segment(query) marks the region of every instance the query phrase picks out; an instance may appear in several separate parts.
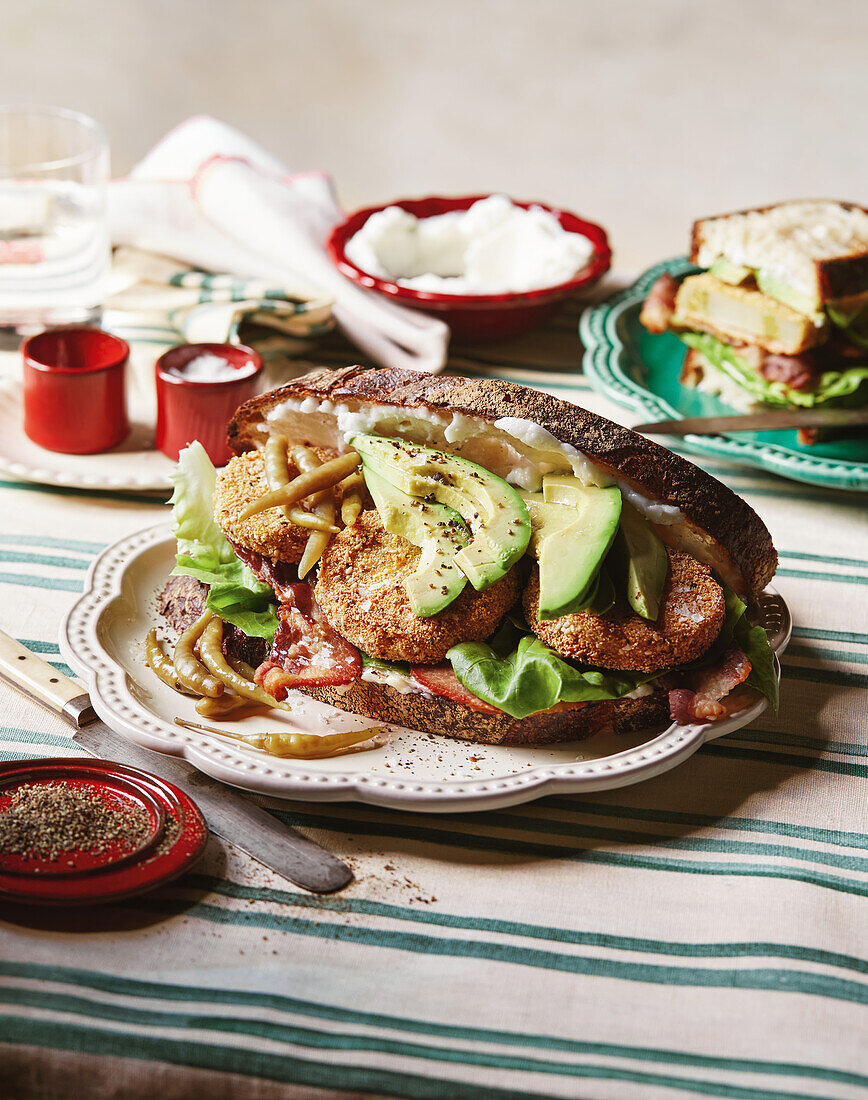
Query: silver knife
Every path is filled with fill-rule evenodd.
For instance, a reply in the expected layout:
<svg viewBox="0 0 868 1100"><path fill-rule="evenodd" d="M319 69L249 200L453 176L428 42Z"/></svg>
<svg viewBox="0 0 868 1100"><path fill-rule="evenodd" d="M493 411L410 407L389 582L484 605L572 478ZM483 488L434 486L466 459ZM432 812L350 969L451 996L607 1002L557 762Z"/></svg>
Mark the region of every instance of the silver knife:
<svg viewBox="0 0 868 1100"><path fill-rule="evenodd" d="M690 417L643 423L632 426L632 430L641 433L680 436L688 434L714 434L726 432L781 430L795 428L850 427L868 425L868 406L856 409L794 410L775 410L752 413L703 417Z"/></svg>
<svg viewBox="0 0 868 1100"><path fill-rule="evenodd" d="M324 848L278 820L237 791L201 772L185 761L138 746L115 732L98 717L87 694L79 685L5 633L0 630L0 674L12 684L63 718L75 728L72 740L91 755L136 767L174 784L190 796L202 811L212 831L299 887L315 893L332 893L345 887L354 879L350 867Z"/></svg>

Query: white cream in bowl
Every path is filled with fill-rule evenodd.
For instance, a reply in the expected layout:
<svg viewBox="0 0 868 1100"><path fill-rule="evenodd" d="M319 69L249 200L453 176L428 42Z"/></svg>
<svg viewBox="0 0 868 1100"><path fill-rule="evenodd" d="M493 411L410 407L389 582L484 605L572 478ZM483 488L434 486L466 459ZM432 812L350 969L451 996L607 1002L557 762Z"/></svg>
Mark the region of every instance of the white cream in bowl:
<svg viewBox="0 0 868 1100"><path fill-rule="evenodd" d="M421 219L395 205L373 214L346 244L345 253L348 259L363 271L417 290L459 295L517 293L559 285L570 280L590 261L595 248L585 236L564 230L555 216L539 207L524 208L516 206L504 195L492 195L473 204L468 210L451 212Z"/></svg>

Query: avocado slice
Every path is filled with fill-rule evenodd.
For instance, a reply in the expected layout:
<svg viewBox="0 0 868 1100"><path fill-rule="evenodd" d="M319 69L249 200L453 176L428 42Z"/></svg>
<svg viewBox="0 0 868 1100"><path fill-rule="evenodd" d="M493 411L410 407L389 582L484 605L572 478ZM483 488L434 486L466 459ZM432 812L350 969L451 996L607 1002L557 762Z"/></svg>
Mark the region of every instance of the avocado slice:
<svg viewBox="0 0 868 1100"><path fill-rule="evenodd" d="M610 581L602 578L601 565L617 532L621 506L621 495L618 487L602 488L587 486L570 475L544 475L542 494L522 494L535 527L532 549L538 560L540 571L540 592L539 619L550 620L579 610L590 609L601 615L610 606L615 594L609 599Z"/></svg>
<svg viewBox="0 0 868 1100"><path fill-rule="evenodd" d="M756 272L757 286L762 293L809 317L818 325L822 324L824 318L821 303L817 300L794 289L781 279L761 269Z"/></svg>
<svg viewBox="0 0 868 1100"><path fill-rule="evenodd" d="M665 546L642 515L629 504L623 503L619 531L610 556L617 568L616 576L619 586L624 586L629 604L638 615L650 621L656 621L659 613L660 601L668 570L668 556Z"/></svg>
<svg viewBox="0 0 868 1100"><path fill-rule="evenodd" d="M452 560L477 590L485 589L505 576L525 553L531 536L531 523L526 507L517 492L503 480L477 464L446 452L401 440L362 434L352 438L351 444L361 454L366 471L370 469L408 495L426 502L436 501L458 512L473 534L469 544L459 549Z"/></svg>
<svg viewBox="0 0 868 1100"><path fill-rule="evenodd" d="M404 493L363 463L364 477L385 529L392 534L402 536L422 550L416 571L404 581L413 612L421 618L438 614L456 598L466 585L466 577L454 563L455 554L470 542L470 533L460 516L452 509L435 501L419 500Z"/></svg>
<svg viewBox="0 0 868 1100"><path fill-rule="evenodd" d="M735 264L721 257L714 262L708 270L710 274L729 284L738 286L746 283L754 274L753 269L742 265Z"/></svg>

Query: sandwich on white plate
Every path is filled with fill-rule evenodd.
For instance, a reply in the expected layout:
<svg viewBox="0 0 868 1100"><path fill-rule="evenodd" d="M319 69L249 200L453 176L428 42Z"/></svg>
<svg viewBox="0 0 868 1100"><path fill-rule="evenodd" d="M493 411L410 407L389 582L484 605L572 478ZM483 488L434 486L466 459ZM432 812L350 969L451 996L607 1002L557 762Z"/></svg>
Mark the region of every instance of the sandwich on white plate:
<svg viewBox="0 0 868 1100"><path fill-rule="evenodd" d="M173 665L152 636L151 666L175 687L200 694L198 713L217 718L249 703L288 707L299 691L340 709L402 727L489 744L541 744L655 727L673 720L694 724L722 719L765 696L777 707L778 681L766 632L753 622L756 599L774 575L778 559L769 532L751 506L703 470L655 443L580 407L511 383L357 367L314 372L240 406L228 430L235 457L216 473L198 443L181 453L173 500L178 564L159 600L165 627L181 633Z"/></svg>
<svg viewBox="0 0 868 1100"><path fill-rule="evenodd" d="M858 205L828 200L795 201L697 220L692 229L690 260L705 270L679 281L665 273L653 284L639 319L651 333L673 331L688 345L680 382L716 395L736 409L752 411L758 408L812 409L868 405L868 210ZM815 442L816 432L801 432L801 442Z"/></svg>

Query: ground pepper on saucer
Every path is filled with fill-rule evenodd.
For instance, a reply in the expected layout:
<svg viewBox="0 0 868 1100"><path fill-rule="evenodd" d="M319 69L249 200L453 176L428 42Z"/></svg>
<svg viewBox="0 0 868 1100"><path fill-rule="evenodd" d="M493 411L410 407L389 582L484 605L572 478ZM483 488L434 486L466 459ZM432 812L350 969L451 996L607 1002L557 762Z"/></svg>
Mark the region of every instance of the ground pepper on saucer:
<svg viewBox="0 0 868 1100"><path fill-rule="evenodd" d="M141 806L116 806L106 801L93 786L60 782L42 784L23 783L15 790L7 807L0 811L0 853L55 860L62 853L75 850L98 853L115 844L131 849L144 839L150 828L150 816Z"/></svg>

